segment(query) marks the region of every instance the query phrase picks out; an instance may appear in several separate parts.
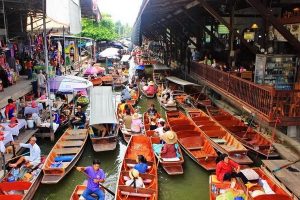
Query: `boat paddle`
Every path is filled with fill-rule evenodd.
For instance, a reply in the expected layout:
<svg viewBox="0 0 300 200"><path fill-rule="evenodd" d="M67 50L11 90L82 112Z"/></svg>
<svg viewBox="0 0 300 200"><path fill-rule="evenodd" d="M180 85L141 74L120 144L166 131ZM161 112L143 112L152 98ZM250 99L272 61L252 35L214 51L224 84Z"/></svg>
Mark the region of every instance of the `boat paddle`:
<svg viewBox="0 0 300 200"><path fill-rule="evenodd" d="M113 192L109 189L104 186L100 183L98 183L99 185L109 193L114 196L115 196L115 193ZM88 174L83 171L79 171L84 174L87 178L92 179ZM76 165L75 168L77 167Z"/></svg>
<svg viewBox="0 0 300 200"><path fill-rule="evenodd" d="M288 163L284 165L273 170L272 169L272 173L274 173L280 171L280 170L288 167L300 161L300 159L297 160L290 163Z"/></svg>
<svg viewBox="0 0 300 200"><path fill-rule="evenodd" d="M15 159L29 154L31 152L27 152L27 153L22 154L18 156L16 156L6 161L7 163L13 160L15 160Z"/></svg>

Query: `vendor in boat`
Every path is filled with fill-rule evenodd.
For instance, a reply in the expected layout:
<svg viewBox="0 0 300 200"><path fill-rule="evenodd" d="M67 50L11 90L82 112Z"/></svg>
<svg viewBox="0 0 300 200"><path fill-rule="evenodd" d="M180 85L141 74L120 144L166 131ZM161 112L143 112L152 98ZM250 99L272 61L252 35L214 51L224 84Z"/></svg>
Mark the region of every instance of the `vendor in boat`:
<svg viewBox="0 0 300 200"><path fill-rule="evenodd" d="M131 129L132 119L131 113L130 109L128 109L125 111L125 115L123 117L123 123L125 126L125 128L130 130Z"/></svg>
<svg viewBox="0 0 300 200"><path fill-rule="evenodd" d="M149 110L148 108L147 112L150 118L151 117L156 116L157 112L156 108L155 110L155 105L153 104L151 104Z"/></svg>
<svg viewBox="0 0 300 200"><path fill-rule="evenodd" d="M134 166L134 169L138 170L140 174L141 173L144 174L144 172L145 174L148 168L147 162L146 158L142 155L138 155L136 159L137 164Z"/></svg>
<svg viewBox="0 0 300 200"><path fill-rule="evenodd" d="M28 156L21 156L16 163L12 164L12 163L8 165L13 168L14 168L21 164L25 162L25 166L29 168L30 167L34 167L38 165L41 161L41 152L40 148L36 143L37 140L36 137L32 136L29 140L29 143L27 144L14 142L15 145L19 144L21 146L19 147L28 148L30 151L30 155Z"/></svg>
<svg viewBox="0 0 300 200"><path fill-rule="evenodd" d="M226 154L222 154L219 158L220 161L217 163L216 170L216 175L218 180L220 181L224 181L229 180L229 181L233 178L240 176L240 165L239 165L235 162L229 159L228 155Z"/></svg>
<svg viewBox="0 0 300 200"><path fill-rule="evenodd" d="M162 118L161 117L158 121L158 127L154 130L156 134L160 137L163 137L161 136L165 133L164 129L165 125L165 120Z"/></svg>
<svg viewBox="0 0 300 200"><path fill-rule="evenodd" d="M100 137L105 137L109 131L109 124L95 124L97 125L93 125L97 130L97 136Z"/></svg>
<svg viewBox="0 0 300 200"><path fill-rule="evenodd" d="M14 118L14 114L16 111L16 105L14 103L13 99L9 98L11 99L8 99L8 103L5 108L5 115L6 119L10 120L13 116Z"/></svg>
<svg viewBox="0 0 300 200"><path fill-rule="evenodd" d="M168 131L162 135L161 138L165 143L162 148L160 153L160 157L163 158L176 158L177 156L177 152L175 144L177 143L177 136L175 132L171 131Z"/></svg>
<svg viewBox="0 0 300 200"><path fill-rule="evenodd" d="M71 124L74 126L84 126L86 122L86 116L84 112L82 111L82 107L80 106L77 107L77 112L76 112L74 117L71 120Z"/></svg>
<svg viewBox="0 0 300 200"><path fill-rule="evenodd" d="M130 93L127 88L126 88L122 90L121 95L121 100L125 100L124 101L132 99L131 98L131 97Z"/></svg>
<svg viewBox="0 0 300 200"><path fill-rule="evenodd" d="M154 85L154 82L152 81L151 80L148 84L147 90L146 88L144 91L147 95L151 95L151 96L155 94L156 93L156 89Z"/></svg>
<svg viewBox="0 0 300 200"><path fill-rule="evenodd" d="M129 172L129 175L130 179L128 180L126 180L125 184L126 186L130 186L136 188L145 188L145 186L143 180L139 175L139 171L135 169L131 169Z"/></svg>
<svg viewBox="0 0 300 200"><path fill-rule="evenodd" d="M132 88L130 92L131 99L137 99L138 98L137 94L138 96L137 89L138 88Z"/></svg>
<svg viewBox="0 0 300 200"><path fill-rule="evenodd" d="M139 113L134 113L132 117L131 130L134 133L141 133L143 125L142 121L138 114Z"/></svg>
<svg viewBox="0 0 300 200"><path fill-rule="evenodd" d="M100 168L101 163L98 159L94 159L96 160L93 160L93 164L92 166L84 167L76 167L77 170L82 172L86 173L89 178L88 179L87 187L84 191L82 195L86 200L92 200L96 199L92 196L91 197L92 194L96 195L98 200L103 200L105 199L105 195L103 191L99 188L99 183L103 183L105 180L105 174L103 170L103 169Z"/></svg>

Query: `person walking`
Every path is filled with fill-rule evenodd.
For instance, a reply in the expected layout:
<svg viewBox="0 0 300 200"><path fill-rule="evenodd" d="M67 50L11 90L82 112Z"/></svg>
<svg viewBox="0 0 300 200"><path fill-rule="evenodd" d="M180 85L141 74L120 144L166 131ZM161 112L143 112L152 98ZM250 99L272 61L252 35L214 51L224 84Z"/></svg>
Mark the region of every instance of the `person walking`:
<svg viewBox="0 0 300 200"><path fill-rule="evenodd" d="M103 191L99 188L99 183L103 183L105 180L105 174L103 170L103 169L100 168L101 163L100 160L96 159L93 160L93 164L92 166L84 167L76 167L77 170L81 172L83 172L88 176L88 180L87 187L83 193L82 196L87 200L92 200L96 199L90 194L94 194L97 195L98 199L99 200L103 200L105 199L105 195Z"/></svg>
<svg viewBox="0 0 300 200"><path fill-rule="evenodd" d="M38 76L37 74L38 89L38 96L40 97L45 92L46 88L46 78L44 74L43 75L42 70L40 70Z"/></svg>

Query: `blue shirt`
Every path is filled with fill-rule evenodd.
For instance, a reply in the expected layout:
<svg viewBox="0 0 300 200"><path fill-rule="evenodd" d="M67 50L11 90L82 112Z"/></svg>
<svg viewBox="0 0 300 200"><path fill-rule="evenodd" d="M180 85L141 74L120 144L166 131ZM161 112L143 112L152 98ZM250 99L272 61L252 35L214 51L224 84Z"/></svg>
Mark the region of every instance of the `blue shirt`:
<svg viewBox="0 0 300 200"><path fill-rule="evenodd" d="M86 167L85 172L90 178L88 178L87 188L91 190L92 191L96 191L94 190L99 189L99 183L94 183L93 179L105 179L105 174L103 170L101 169L100 169L96 171L94 170L92 166L88 166L90 167Z"/></svg>
<svg viewBox="0 0 300 200"><path fill-rule="evenodd" d="M139 173L143 173L142 174L146 173L147 169L148 169L148 165L144 163L139 163L135 165L134 168L135 169L139 171Z"/></svg>

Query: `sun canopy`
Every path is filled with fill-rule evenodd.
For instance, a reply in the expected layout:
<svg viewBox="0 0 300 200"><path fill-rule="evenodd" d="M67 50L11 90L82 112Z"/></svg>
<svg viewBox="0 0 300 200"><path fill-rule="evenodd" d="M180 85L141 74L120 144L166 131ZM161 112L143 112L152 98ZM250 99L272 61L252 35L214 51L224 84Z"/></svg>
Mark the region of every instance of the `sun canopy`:
<svg viewBox="0 0 300 200"><path fill-rule="evenodd" d="M50 86L50 91L52 92L56 92L71 93L74 91L79 90L86 89L93 86L92 82L89 81L81 77L70 75L66 75L68 76L57 76L49 80Z"/></svg>
<svg viewBox="0 0 300 200"><path fill-rule="evenodd" d="M200 85L192 83L193 82L189 82L179 78L172 76L167 77L165 78L170 81L179 85L185 86L192 85L196 86L200 86Z"/></svg>
<svg viewBox="0 0 300 200"><path fill-rule="evenodd" d="M166 66L167 65L159 64L154 64L153 67L154 70L169 70L172 69Z"/></svg>
<svg viewBox="0 0 300 200"><path fill-rule="evenodd" d="M115 108L113 98L112 87L110 86L98 86L92 88L90 93L91 109L90 125L99 124L113 123L115 124L119 122L116 118Z"/></svg>
<svg viewBox="0 0 300 200"><path fill-rule="evenodd" d="M101 52L99 54L100 57L112 57L110 58L114 57L118 57L119 55L119 50L118 48L114 48L110 47L111 48L108 48Z"/></svg>
<svg viewBox="0 0 300 200"><path fill-rule="evenodd" d="M131 56L132 55L123 55L121 61L122 62L128 62Z"/></svg>

